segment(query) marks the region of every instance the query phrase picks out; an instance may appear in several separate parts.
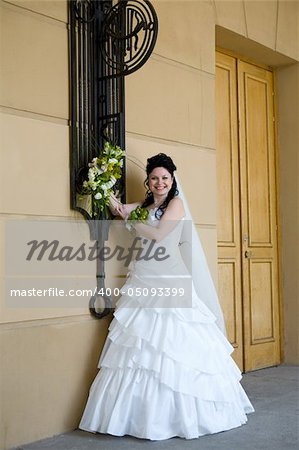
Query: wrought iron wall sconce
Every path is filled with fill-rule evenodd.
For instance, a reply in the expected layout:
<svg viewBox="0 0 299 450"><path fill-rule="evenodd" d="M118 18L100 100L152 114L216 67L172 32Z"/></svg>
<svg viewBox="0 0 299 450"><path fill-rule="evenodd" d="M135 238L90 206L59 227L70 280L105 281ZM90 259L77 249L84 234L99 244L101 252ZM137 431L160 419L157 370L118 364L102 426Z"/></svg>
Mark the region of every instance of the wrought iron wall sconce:
<svg viewBox="0 0 299 450"><path fill-rule="evenodd" d="M104 147L106 141L125 149L125 90L124 77L138 70L150 57L156 42L158 30L158 19L152 4L147 0L69 0L70 83L71 113L70 127L71 131L71 206L82 214L89 223L91 240L96 240L99 249L103 247L109 233L109 222L106 214L102 213L92 218L88 204L88 198L80 193L84 179L87 179L88 164ZM94 297L90 299L89 307L92 314L99 318L106 316L111 310L111 300L108 296ZM97 290L105 293L105 278L104 261L97 258ZM121 193L122 201L125 201L125 163L122 176L117 187ZM100 299L102 306L99 310L95 305Z"/></svg>

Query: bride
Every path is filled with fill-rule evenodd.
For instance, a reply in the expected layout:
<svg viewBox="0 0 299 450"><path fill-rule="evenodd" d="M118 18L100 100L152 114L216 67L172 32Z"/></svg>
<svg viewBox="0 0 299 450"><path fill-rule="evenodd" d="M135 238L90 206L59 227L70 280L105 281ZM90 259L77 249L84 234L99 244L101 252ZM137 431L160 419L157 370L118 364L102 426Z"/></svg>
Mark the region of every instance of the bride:
<svg viewBox="0 0 299 450"><path fill-rule="evenodd" d="M148 159L146 168L148 192L143 202L123 205L111 197L111 211L125 220L138 205L149 211L147 223L137 222L134 226L137 235L142 237L145 247L151 242L167 251L164 258L148 261L141 259L133 263L128 280L122 290L123 294L116 307L99 363L100 370L90 389L89 397L79 427L83 430L120 436L127 435L154 440L160 440L176 437L190 439L235 428L247 422L246 414L255 411L240 383L241 373L230 355L234 349L226 339L221 310L198 238L191 240L192 257L182 258L185 239L184 230L189 214L188 208L181 191L179 196L175 174L176 167L170 157L162 153ZM197 256L199 262L193 267L191 282L188 262L196 261ZM133 295L138 286L145 295L141 296ZM192 235L197 234L192 224Z"/></svg>

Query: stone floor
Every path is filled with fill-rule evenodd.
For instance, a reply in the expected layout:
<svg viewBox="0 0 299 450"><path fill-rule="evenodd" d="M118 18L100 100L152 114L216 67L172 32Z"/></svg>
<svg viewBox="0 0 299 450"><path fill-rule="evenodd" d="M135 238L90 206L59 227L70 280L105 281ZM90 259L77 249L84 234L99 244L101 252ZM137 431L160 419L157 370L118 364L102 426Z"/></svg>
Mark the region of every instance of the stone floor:
<svg viewBox="0 0 299 450"><path fill-rule="evenodd" d="M249 373L243 376L242 384L255 408L255 413L248 416L248 424L233 430L190 440L175 438L163 441L152 441L134 438L129 436L121 437L89 433L78 430L26 445L20 446L12 450L114 450L118 449L125 450L138 450L142 449L151 450L217 450L299 450L299 398L298 394L299 366L282 366L265 369Z"/></svg>

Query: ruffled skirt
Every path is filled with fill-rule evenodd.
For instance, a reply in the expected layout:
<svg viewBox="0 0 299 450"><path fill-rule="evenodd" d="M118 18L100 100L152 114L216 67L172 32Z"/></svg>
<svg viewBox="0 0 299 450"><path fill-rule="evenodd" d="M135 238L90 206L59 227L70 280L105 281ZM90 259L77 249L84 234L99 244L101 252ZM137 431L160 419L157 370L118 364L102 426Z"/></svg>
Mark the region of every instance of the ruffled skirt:
<svg viewBox="0 0 299 450"><path fill-rule="evenodd" d="M144 299L131 297L124 295L118 302L99 363L100 370L91 387L86 407L79 426L83 430L110 434L119 436L128 435L154 440L162 440L177 436L188 439L232 429L246 423L247 419L246 415L254 410L240 383L241 373L231 356L233 348L215 324L215 317L196 296L192 308L164 308L154 307L154 300L150 301L151 307L144 307Z"/></svg>

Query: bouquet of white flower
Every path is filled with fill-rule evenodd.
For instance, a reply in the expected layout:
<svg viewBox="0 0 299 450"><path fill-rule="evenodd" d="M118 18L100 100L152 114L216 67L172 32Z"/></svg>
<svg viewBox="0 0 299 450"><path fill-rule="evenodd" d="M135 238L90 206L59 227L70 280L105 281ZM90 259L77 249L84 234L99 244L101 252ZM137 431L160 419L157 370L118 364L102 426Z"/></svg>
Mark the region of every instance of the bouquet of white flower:
<svg viewBox="0 0 299 450"><path fill-rule="evenodd" d="M108 206L110 197L113 191L112 189L119 178L120 180L122 173L123 159L125 152L119 147L106 142L103 151L98 157L95 157L89 165L88 176L88 180L83 181L82 194L91 194L91 199L92 209L91 213L92 217L98 217L101 212L105 210L106 206Z"/></svg>

